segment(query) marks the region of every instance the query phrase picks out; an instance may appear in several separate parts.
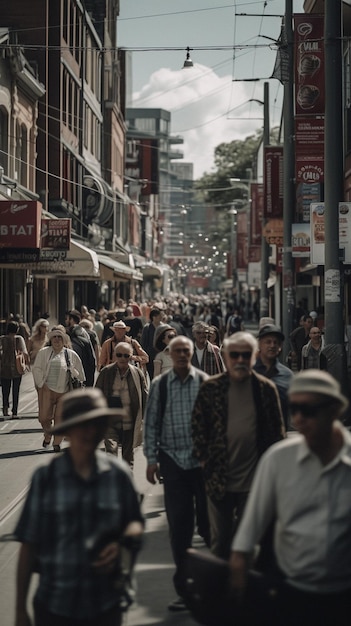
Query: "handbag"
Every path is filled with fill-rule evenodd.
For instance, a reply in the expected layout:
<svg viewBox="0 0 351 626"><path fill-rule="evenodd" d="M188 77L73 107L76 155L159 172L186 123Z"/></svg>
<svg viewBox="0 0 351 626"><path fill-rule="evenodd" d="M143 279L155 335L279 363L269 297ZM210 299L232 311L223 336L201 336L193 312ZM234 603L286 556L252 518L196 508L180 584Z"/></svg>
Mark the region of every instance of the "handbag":
<svg viewBox="0 0 351 626"><path fill-rule="evenodd" d="M77 389L81 389L84 386L82 381L81 381L77 378L73 376L72 377L71 369L70 371L71 364L68 352L66 348L64 350L67 367L68 371L69 379L68 381L69 385L69 390Z"/></svg>
<svg viewBox="0 0 351 626"><path fill-rule="evenodd" d="M16 369L18 374L22 375L25 373L26 369L26 363L24 355L22 351L18 350L16 350L15 355Z"/></svg>
<svg viewBox="0 0 351 626"><path fill-rule="evenodd" d="M247 589L243 601L238 602L237 598L230 586L230 571L228 562L211 554L188 548L184 566L185 584L186 590L184 600L194 619L203 626L231 626L235 624L239 626L271 626L275 621L278 591L270 578L259 572L253 570L249 571Z"/></svg>

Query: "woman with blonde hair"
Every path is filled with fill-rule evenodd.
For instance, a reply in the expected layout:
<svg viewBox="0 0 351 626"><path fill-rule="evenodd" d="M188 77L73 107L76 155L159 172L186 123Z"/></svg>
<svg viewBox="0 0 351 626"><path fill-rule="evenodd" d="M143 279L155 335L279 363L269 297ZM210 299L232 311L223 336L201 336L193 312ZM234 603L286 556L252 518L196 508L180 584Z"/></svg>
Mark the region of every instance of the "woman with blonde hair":
<svg viewBox="0 0 351 626"><path fill-rule="evenodd" d="M42 348L48 343L47 334L49 330L49 324L47 320L43 318L39 318L35 323L32 329L32 333L28 340L27 347L28 353L29 355L30 365L33 365L37 354L41 348Z"/></svg>

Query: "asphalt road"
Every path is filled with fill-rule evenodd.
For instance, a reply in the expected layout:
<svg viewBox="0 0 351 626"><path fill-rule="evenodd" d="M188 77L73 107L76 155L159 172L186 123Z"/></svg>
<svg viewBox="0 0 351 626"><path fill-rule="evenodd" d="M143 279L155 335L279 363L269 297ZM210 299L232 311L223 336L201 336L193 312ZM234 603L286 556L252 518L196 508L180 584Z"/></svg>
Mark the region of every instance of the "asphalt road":
<svg viewBox="0 0 351 626"><path fill-rule="evenodd" d="M31 373L27 373L23 378L21 386L18 419L0 422L0 588L1 626L14 626L15 576L18 544L10 539L15 525L33 472L40 464L47 463L52 457L53 452L42 448L42 432L37 417L37 400ZM123 626L145 626L176 625L189 626L196 624L188 612L172 613L167 610L167 604L176 597L172 583L174 568L169 546L167 524L165 516L162 485L150 485L145 478L145 459L141 448L135 455L134 477L137 489L143 496L143 511L146 519L145 542L136 567L137 599L135 604L125 615ZM37 579L36 573L32 579L32 592L35 587ZM195 536L194 548L203 546Z"/></svg>

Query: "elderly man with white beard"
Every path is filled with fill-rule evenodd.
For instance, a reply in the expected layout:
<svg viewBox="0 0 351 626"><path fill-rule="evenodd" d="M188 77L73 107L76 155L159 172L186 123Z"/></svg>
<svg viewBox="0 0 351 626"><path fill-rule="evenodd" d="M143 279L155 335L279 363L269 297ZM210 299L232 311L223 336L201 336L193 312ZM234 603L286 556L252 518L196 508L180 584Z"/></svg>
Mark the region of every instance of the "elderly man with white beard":
<svg viewBox="0 0 351 626"><path fill-rule="evenodd" d="M217 556L225 559L229 558L232 540L244 509L257 463L263 452L274 443L284 438L285 432L278 392L274 383L253 370L258 347L257 341L250 333L240 331L223 340L223 355L227 371L209 379L202 384L195 403L192 415L192 429L194 456L199 460L203 470L207 494L211 536L211 550Z"/></svg>

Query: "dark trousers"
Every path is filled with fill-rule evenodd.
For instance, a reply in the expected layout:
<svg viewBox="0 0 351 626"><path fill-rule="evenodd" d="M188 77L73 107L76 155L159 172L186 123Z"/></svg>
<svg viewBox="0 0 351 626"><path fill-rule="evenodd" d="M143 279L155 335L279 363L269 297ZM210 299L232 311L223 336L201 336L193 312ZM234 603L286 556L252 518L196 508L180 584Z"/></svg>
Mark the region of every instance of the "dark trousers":
<svg viewBox="0 0 351 626"><path fill-rule="evenodd" d="M36 599L34 601L35 626L121 626L122 622L122 615L118 606L115 606L92 619L84 618L86 619L74 619L69 617L65 617L53 614L49 611Z"/></svg>
<svg viewBox="0 0 351 626"><path fill-rule="evenodd" d="M17 378L9 379L1 378L2 393L3 403L3 412L4 408L7 413L9 406L9 399L11 387L12 384L12 415L17 415L19 398L19 393L22 377L15 377Z"/></svg>
<svg viewBox="0 0 351 626"><path fill-rule="evenodd" d="M184 596L185 588L183 571L184 561L187 549L191 547L195 524L195 505L199 532L204 537L208 536L208 521L207 506L203 476L201 468L196 468L189 470L182 469L164 452L160 451L159 459L160 465L160 470L164 483L164 492L165 506L169 529L171 547L176 570L173 580L176 591L180 596Z"/></svg>
<svg viewBox="0 0 351 626"><path fill-rule="evenodd" d="M235 533L241 519L248 496L248 492L238 493L226 492L223 498L219 500L208 498L208 510L210 523L211 537L211 550L217 557L228 560L231 550L231 544Z"/></svg>
<svg viewBox="0 0 351 626"><path fill-rule="evenodd" d="M272 621L272 626L307 626L349 626L351 619L351 588L343 592L327 594L321 594L305 592L292 587L291 585L283 584L278 594L278 614L276 617L276 621Z"/></svg>
<svg viewBox="0 0 351 626"><path fill-rule="evenodd" d="M120 444L122 451L122 458L131 466L133 466L134 454L133 449L134 429L126 430L121 429L123 428L118 428L110 427L105 436L105 440L104 440L106 452L116 455L118 455L118 447Z"/></svg>

